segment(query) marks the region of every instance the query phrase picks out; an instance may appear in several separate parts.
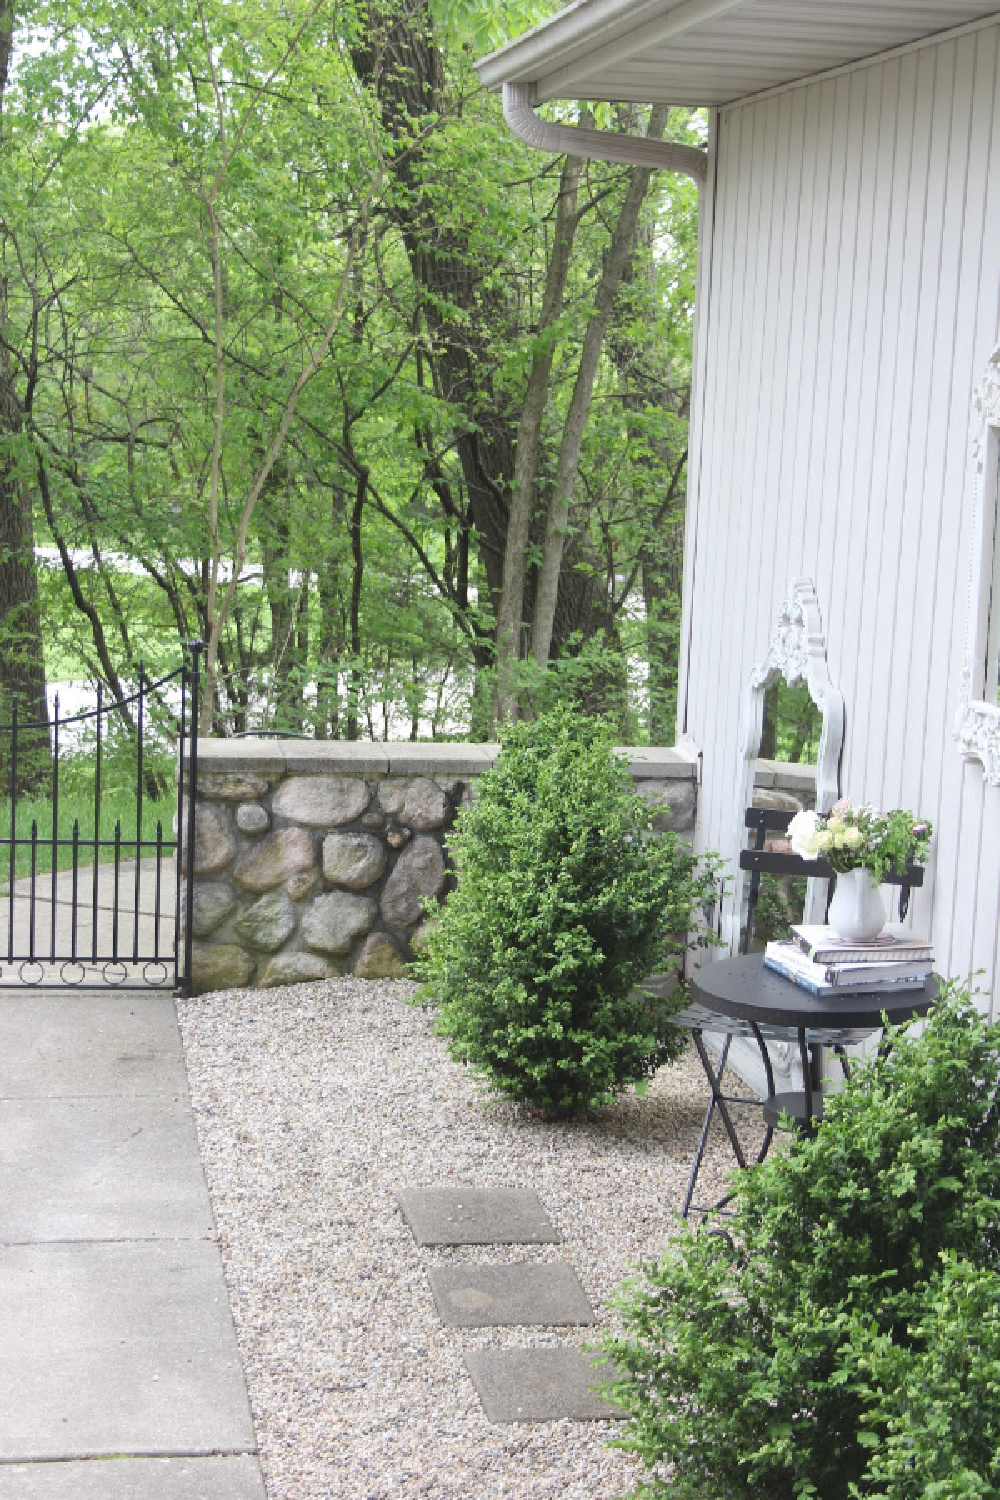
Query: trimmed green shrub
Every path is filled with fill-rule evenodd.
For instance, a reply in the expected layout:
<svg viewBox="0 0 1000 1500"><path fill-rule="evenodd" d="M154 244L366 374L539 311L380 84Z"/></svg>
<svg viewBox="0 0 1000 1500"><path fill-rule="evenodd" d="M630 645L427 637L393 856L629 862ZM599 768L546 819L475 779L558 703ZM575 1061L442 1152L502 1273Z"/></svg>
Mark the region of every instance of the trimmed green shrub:
<svg viewBox="0 0 1000 1500"><path fill-rule="evenodd" d="M1000 1036L979 1017L966 991L951 986L917 1038L909 1025L894 1032L892 1054L867 1063L828 1107L817 1134L793 1137L786 1150L739 1177L728 1234L692 1233L624 1290L621 1302L627 1336L607 1343L624 1376L614 1393L632 1417L624 1445L639 1452L650 1467L667 1459L675 1468L669 1484L654 1478L640 1493L680 1500L954 1500L1000 1496L1000 1174L998 1099Z"/></svg>
<svg viewBox="0 0 1000 1500"><path fill-rule="evenodd" d="M614 757L609 726L564 708L506 732L496 765L480 780L474 805L463 810L449 843L460 877L431 931L419 971L427 998L441 1002L439 1029L449 1037L452 1055L476 1068L500 1094L535 1105L550 1117L569 1117L646 1078L683 1048L683 1035L665 1020L683 1001L683 985L671 1000L631 994L647 975L677 970L688 943L695 908L715 900L713 863L700 863L674 834L650 835L656 809L635 793L628 768Z"/></svg>

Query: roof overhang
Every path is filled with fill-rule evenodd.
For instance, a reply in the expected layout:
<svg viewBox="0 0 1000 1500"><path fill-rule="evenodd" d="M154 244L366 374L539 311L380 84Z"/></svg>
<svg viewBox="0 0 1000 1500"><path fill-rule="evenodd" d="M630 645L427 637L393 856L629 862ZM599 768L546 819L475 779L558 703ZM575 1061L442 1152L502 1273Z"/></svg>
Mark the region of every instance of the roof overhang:
<svg viewBox="0 0 1000 1500"><path fill-rule="evenodd" d="M490 88L513 82L530 86L533 101L580 99L713 107L870 57L1000 13L998 0L802 0L575 0L558 14L476 64L481 81Z"/></svg>

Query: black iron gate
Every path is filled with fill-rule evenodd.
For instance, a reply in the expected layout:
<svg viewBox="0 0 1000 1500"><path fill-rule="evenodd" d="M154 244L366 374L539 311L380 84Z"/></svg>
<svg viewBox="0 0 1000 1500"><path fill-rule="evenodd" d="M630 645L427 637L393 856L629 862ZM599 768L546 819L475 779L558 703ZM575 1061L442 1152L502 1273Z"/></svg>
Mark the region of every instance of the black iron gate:
<svg viewBox="0 0 1000 1500"><path fill-rule="evenodd" d="M20 721L15 699L9 724L0 724L0 770L6 826L0 813L0 987L56 986L83 989L190 989L194 839L200 642L192 642L190 663L153 682L140 664L136 691L110 700L98 684L95 708L62 718L57 697L51 723Z"/></svg>

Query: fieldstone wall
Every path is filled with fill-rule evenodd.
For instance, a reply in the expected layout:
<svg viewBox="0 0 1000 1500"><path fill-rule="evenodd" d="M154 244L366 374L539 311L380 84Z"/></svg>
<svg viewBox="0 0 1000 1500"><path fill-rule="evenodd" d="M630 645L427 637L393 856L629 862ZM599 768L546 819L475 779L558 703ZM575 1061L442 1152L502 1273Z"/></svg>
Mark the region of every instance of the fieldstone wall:
<svg viewBox="0 0 1000 1500"><path fill-rule="evenodd" d="M399 976L421 941L424 897L443 898L453 878L443 843L458 808L473 796L476 779L493 764L498 746L454 744L379 745L364 743L247 739L200 742L194 850L193 985L195 992L250 986L268 987L348 973L370 978ZM670 804L656 819L656 828L692 834L695 820L697 764L674 749L623 748L618 753L628 761L639 793Z"/></svg>
<svg viewBox="0 0 1000 1500"><path fill-rule="evenodd" d="M792 813L816 807L816 779L814 766L760 759L756 762L753 806L786 811Z"/></svg>

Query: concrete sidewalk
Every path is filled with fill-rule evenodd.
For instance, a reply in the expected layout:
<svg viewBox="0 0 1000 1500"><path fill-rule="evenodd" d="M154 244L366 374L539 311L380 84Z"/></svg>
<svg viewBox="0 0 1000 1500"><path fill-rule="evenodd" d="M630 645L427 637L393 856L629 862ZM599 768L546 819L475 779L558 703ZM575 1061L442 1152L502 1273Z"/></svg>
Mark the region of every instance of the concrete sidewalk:
<svg viewBox="0 0 1000 1500"><path fill-rule="evenodd" d="M0 1500L265 1500L253 1428L187 1090L173 998L164 993L68 992L47 988L0 995Z"/></svg>
<svg viewBox="0 0 1000 1500"><path fill-rule="evenodd" d="M123 861L116 872L113 862L97 866L96 901L93 865L78 867L74 902L73 872L60 870L56 875L54 907L52 874L48 872L37 875L33 902L29 877L17 878L11 900L9 884L0 889L0 985L5 981L5 967L13 980L27 961L22 957L33 950L38 959L49 962L54 954L62 961L46 974L43 982L61 985L60 972L65 967L67 984L100 980L100 965L117 960L118 964L130 964L139 953L147 960L158 953L166 984L172 984L176 896L176 868L172 854L160 860ZM22 956L11 964L7 962L12 924L14 952ZM72 926L74 903L76 910L76 961L69 956L74 952Z"/></svg>

